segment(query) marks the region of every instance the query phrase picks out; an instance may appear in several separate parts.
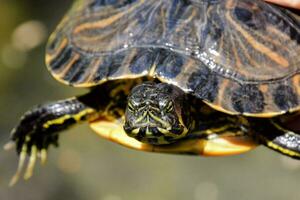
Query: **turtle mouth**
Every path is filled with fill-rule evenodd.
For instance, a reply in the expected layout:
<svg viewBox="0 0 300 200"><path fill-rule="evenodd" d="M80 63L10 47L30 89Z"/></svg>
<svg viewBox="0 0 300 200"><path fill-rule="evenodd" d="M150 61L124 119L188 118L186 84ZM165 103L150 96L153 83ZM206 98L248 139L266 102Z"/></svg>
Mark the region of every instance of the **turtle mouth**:
<svg viewBox="0 0 300 200"><path fill-rule="evenodd" d="M175 122L172 126L169 122L165 121L164 120L163 124L161 119L158 123L158 121L148 122L150 121L145 121L141 123L134 123L132 124L127 122L123 127L128 136L132 137L142 142L152 144L158 145L163 144L169 144L183 137L188 133L188 129L184 126Z"/></svg>
<svg viewBox="0 0 300 200"><path fill-rule="evenodd" d="M156 145L169 144L174 142L185 135L186 135L187 131L184 127L176 128L178 129L168 129L162 128L155 126L148 126L138 127L130 129L126 129L126 126L124 126L124 129L128 136L132 137L136 139L141 142Z"/></svg>
<svg viewBox="0 0 300 200"><path fill-rule="evenodd" d="M151 129L156 128L158 127L157 124L152 123L148 124L150 123L143 123L132 127L131 130L131 132L138 132L142 129L147 129L145 130L150 129L153 130Z"/></svg>

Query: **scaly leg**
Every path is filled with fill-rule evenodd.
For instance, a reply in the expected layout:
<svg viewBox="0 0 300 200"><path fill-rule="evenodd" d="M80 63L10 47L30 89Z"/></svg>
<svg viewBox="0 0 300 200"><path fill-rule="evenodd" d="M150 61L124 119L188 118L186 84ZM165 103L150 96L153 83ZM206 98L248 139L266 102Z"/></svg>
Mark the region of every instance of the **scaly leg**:
<svg viewBox="0 0 300 200"><path fill-rule="evenodd" d="M272 120L270 120L269 123L264 122L264 123L257 122L256 125L257 128L261 127L261 130L257 130L258 134L257 136L261 143L273 150L274 150L282 154L296 159L300 159L300 135L293 131L287 129L283 127L283 124L276 119Z"/></svg>
<svg viewBox="0 0 300 200"><path fill-rule="evenodd" d="M47 154L47 150L50 145L58 146L58 137L60 132L80 122L91 121L105 116L107 118L115 119L123 116L126 104L126 99L131 87L141 80L134 80L130 81L115 81L114 83L110 82L107 83L92 89L88 94L81 96L37 106L24 114L19 123L11 132L11 140L5 147L5 149L10 149L15 146L20 158L17 172L11 181L11 185L15 184L18 180L25 163L26 157L29 156L29 160L25 171L24 178L27 179L31 177L32 173L37 157L40 157L43 164L46 160Z"/></svg>
<svg viewBox="0 0 300 200"><path fill-rule="evenodd" d="M19 163L17 171L15 175L11 180L10 185L16 184L21 174L21 172L24 166L27 155L30 157L25 171L24 178L27 179L31 177L36 160L38 156L41 158L41 162L45 163L47 154L47 150L50 145L58 146L58 133L79 122L94 120L98 115L98 109L97 102L93 102L89 100L92 93L90 93L81 97L64 100L38 106L27 112L23 115L18 125L11 131L11 140L5 147L5 149L9 149L15 146L18 154L19 154Z"/></svg>

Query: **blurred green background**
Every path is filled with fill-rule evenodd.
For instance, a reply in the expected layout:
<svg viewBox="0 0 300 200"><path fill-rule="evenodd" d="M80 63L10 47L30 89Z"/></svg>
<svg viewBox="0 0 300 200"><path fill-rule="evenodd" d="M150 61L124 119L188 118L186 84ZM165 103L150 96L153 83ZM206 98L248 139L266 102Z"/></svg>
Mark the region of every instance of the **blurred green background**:
<svg viewBox="0 0 300 200"><path fill-rule="evenodd" d="M300 196L299 184L300 180L300 162L282 156L264 147L260 147L249 153L237 156L220 158L207 158L188 156L178 156L139 152L125 148L100 138L90 130L87 125L82 125L65 132L60 139L60 148L51 148L47 164L43 167L37 166L33 177L28 181L21 180L15 187L9 188L8 183L17 166L17 157L14 151L7 152L0 150L0 200L7 200L64 200L68 199L79 200L177 200L187 199L192 200L240 200L265 199L280 200L284 199L293 200L298 200ZM44 62L44 49L47 38L64 13L71 4L71 0L62 1L58 0L0 0L0 112L1 116L0 125L0 145L3 146L8 140L10 131L24 111L36 104L69 97L86 91L67 87L57 82L47 72Z"/></svg>

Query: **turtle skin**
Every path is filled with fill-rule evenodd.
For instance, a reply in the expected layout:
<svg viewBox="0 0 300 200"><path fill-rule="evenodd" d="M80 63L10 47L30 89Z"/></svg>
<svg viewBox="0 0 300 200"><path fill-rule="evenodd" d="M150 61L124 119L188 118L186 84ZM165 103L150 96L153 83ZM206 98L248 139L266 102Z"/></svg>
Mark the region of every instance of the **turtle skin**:
<svg viewBox="0 0 300 200"><path fill-rule="evenodd" d="M299 110L300 76L300 26L299 17L287 10L258 0L208 0L204 1L186 0L121 0L115 1L101 0L81 1L75 4L62 21L50 38L47 48L46 63L52 75L58 80L66 84L76 87L89 87L101 84L109 80L144 77L153 77L158 79L162 82L170 83L206 102L214 108L227 113L258 117L271 117L288 112Z"/></svg>

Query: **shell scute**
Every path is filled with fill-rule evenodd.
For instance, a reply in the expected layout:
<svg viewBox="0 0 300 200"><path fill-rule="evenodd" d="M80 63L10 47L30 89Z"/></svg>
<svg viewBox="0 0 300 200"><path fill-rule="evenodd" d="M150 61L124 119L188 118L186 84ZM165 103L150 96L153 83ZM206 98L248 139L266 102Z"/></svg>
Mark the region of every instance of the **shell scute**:
<svg viewBox="0 0 300 200"><path fill-rule="evenodd" d="M90 87L110 80L150 76L177 86L203 100L215 108L233 114L245 114L253 116L273 116L291 110L300 109L300 18L288 11L258 0L189 1L181 0L89 0L76 3L52 35L48 44L46 62L49 69L54 77L63 82L78 87Z"/></svg>

